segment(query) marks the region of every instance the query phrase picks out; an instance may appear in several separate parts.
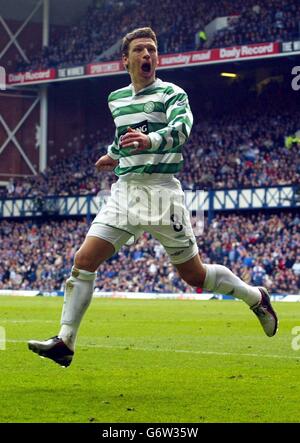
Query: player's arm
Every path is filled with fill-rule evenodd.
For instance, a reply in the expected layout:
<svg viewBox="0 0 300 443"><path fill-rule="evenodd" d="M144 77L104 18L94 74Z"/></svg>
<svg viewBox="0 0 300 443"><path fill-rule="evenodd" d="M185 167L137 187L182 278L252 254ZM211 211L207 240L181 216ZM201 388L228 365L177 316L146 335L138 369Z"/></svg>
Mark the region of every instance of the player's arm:
<svg viewBox="0 0 300 443"><path fill-rule="evenodd" d="M175 91L171 95L166 95L165 105L167 121L167 126L155 132L151 132L149 135L151 142L151 149L155 150L159 149L160 152L163 152L180 147L186 142L190 134L193 122L193 116L191 111L187 94L182 89Z"/></svg>
<svg viewBox="0 0 300 443"><path fill-rule="evenodd" d="M99 172L104 171L111 171L115 169L119 162L118 160L120 156L118 147L117 130L115 133L115 137L113 143L109 145L107 150L107 154L99 158L95 164L96 167Z"/></svg>
<svg viewBox="0 0 300 443"><path fill-rule="evenodd" d="M108 154L105 155L99 158L95 164L96 167L99 172L108 171L113 171L120 161L112 159Z"/></svg>
<svg viewBox="0 0 300 443"><path fill-rule="evenodd" d="M118 143L118 140L117 129L116 129L113 143L108 146L107 151L107 155L109 155L112 159L117 160L120 158Z"/></svg>

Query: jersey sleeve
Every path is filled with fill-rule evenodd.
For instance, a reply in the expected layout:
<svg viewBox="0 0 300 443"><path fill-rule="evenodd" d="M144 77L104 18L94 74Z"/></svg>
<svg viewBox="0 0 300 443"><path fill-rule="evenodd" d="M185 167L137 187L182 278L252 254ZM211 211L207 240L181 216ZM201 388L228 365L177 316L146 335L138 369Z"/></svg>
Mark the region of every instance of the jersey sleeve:
<svg viewBox="0 0 300 443"><path fill-rule="evenodd" d="M109 145L107 149L107 153L112 159L117 160L120 158L118 142L117 131L116 129L115 134L114 141Z"/></svg>
<svg viewBox="0 0 300 443"><path fill-rule="evenodd" d="M117 128L116 128L113 142L109 145L107 149L107 153L112 159L117 160L120 158L119 149L119 142L118 137ZM108 99L108 106L113 118L113 114L112 99L114 93L113 92L109 94Z"/></svg>
<svg viewBox="0 0 300 443"><path fill-rule="evenodd" d="M170 93L165 95L165 106L167 122L167 126L155 132L151 132L149 135L151 142L151 150L155 150L159 149L160 153L168 150L181 147L187 140L191 131L193 120L193 116L191 111L187 94L180 87L175 90L173 88Z"/></svg>

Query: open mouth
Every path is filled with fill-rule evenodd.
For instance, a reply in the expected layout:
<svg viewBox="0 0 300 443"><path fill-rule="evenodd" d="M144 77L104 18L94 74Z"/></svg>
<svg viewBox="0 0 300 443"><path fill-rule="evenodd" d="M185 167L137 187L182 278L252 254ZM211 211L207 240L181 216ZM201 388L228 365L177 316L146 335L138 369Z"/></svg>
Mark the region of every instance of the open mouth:
<svg viewBox="0 0 300 443"><path fill-rule="evenodd" d="M141 67L142 71L145 72L149 73L151 69L151 64L147 62L145 64L144 62L142 66Z"/></svg>

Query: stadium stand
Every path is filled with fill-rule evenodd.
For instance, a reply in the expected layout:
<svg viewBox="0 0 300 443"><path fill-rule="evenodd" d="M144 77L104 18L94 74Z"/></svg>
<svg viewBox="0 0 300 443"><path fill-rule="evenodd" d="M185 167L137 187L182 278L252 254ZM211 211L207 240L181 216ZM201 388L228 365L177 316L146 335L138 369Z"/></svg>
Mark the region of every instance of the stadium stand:
<svg viewBox="0 0 300 443"><path fill-rule="evenodd" d="M218 114L209 115L204 119L200 108L194 111L195 121L191 136L184 149L185 165L178 177L181 181L184 189L198 189L243 188L247 187L297 184L300 180L299 142L287 143L287 137L300 131L300 112L294 100L283 92L281 86L276 83L270 83L263 93L251 99L247 98L247 106L223 115L221 108ZM96 143L90 142L82 146L72 148L72 155L67 156L60 162L54 155L50 161L50 166L41 174L24 179L12 179L6 188L0 188L0 198L31 197L50 195L77 195L96 194L101 190L107 190L115 180L114 174L106 173L99 175L94 166L95 161L106 152L107 146L112 140L114 131L111 122L107 122L107 132L101 130L101 135L91 134L90 140L98 139Z"/></svg>
<svg viewBox="0 0 300 443"><path fill-rule="evenodd" d="M234 17L229 28L219 31L210 43L201 43L205 47L219 47L268 41L284 41L299 37L300 6L297 0L222 0L204 1L186 0L184 9L180 0L144 1L142 9L136 0L125 2L94 2L80 22L72 27L64 34L52 34L51 45L32 58L29 64L19 63L18 71L48 67L64 67L84 64L92 61L121 58L118 49L107 57L102 53L116 42L129 28L149 25L158 31L160 53L168 53L200 49L194 35L216 17L229 16ZM232 107L224 112L224 104L211 112L203 112L204 107L193 104L195 121L192 134L184 149L185 166L178 176L184 189L220 189L299 184L300 180L300 111L296 101L283 91L279 83L272 83L248 96L243 106ZM270 213L266 212L218 214L210 225L205 226L205 235L197 238L203 261L207 263L217 262L228 266L244 280L255 285L266 285L273 293L300 292L300 219L296 212L280 212ZM40 219L18 221L0 220L0 289L36 289L42 291L61 291L71 268L75 252L84 239L88 226L85 219ZM55 153L50 157L47 169L39 175L25 178L11 178L6 188L0 188L0 198L14 198L97 194L100 190L109 189L116 178L112 173L97 174L94 163L106 150L113 137L112 121L102 121L102 133L91 133L80 142L65 148L65 152L73 152L61 159ZM96 287L97 291L191 292L196 291L184 283L169 262L162 247L146 233L134 246L126 247L100 267ZM169 13L180 10L180 14Z"/></svg>
<svg viewBox="0 0 300 443"><path fill-rule="evenodd" d="M275 0L268 1L256 0L252 2L245 2L238 20L234 20L228 28L218 31L211 45L213 47L226 47L234 45L248 44L262 42L270 42L277 41L282 42L297 39L300 34L300 6L298 0L287 0L283 1Z"/></svg>
<svg viewBox="0 0 300 443"><path fill-rule="evenodd" d="M215 262L228 266L248 283L267 286L274 293L298 293L300 289L300 220L299 215L288 212L272 214L261 212L257 214L233 214L227 215L219 214L210 226L205 226L204 235L197 238L202 258L206 263ZM75 252L84 239L88 227L86 220L71 219L46 221L39 220L15 221L0 221L0 289L34 289L50 292L63 289L64 281L69 274ZM184 283L168 260L164 251L157 241L145 233L137 243L129 247L124 247L112 258L100 266L96 283L96 291L169 292L194 292L195 290Z"/></svg>
<svg viewBox="0 0 300 443"><path fill-rule="evenodd" d="M30 63L19 62L16 71L34 70L51 67L66 67L80 65L100 60L115 60L120 58L119 44L110 55L105 55L105 51L117 43L129 25L133 28L143 26L151 26L157 31L160 53L173 53L198 49L205 47L220 47L269 41L287 41L299 36L300 6L298 0L237 0L206 1L186 0L183 9L181 0L167 0L162 3L158 0L143 2L143 7L135 0L123 2L116 2L108 1L95 4L88 8L86 15L63 35L53 32L50 45L31 59ZM210 43L204 41L201 45L195 37L198 32L202 30L216 17L234 17L229 27L218 32Z"/></svg>

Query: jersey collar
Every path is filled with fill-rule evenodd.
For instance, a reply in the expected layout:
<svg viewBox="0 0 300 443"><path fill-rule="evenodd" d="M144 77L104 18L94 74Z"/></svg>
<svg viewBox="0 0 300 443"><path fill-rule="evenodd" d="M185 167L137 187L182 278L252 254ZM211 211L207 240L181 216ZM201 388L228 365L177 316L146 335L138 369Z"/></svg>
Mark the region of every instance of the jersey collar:
<svg viewBox="0 0 300 443"><path fill-rule="evenodd" d="M153 88L157 87L161 81L160 79L156 78L153 83L152 83L144 88L140 90L136 93L135 92L132 82L130 86L132 90L132 96L137 96L141 94L145 91L147 90L151 90Z"/></svg>

